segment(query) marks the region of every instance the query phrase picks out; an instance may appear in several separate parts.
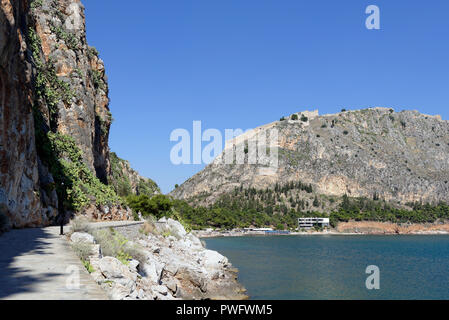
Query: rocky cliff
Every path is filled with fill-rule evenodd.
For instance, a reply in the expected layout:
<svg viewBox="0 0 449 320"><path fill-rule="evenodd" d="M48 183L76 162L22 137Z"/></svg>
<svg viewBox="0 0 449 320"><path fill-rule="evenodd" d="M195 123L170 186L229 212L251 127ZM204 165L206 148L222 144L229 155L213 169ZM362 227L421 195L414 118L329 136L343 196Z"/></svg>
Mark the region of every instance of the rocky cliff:
<svg viewBox="0 0 449 320"><path fill-rule="evenodd" d="M132 194L141 195L146 195L150 196L161 193L160 189L154 181L148 178L141 177L138 172L131 168L130 162L120 158L113 152L110 153L111 172L108 178L109 183L113 186L117 194L122 197L125 197Z"/></svg>
<svg viewBox="0 0 449 320"><path fill-rule="evenodd" d="M33 99L32 76L32 69L26 39L28 17L26 13L28 4L23 1L2 1L0 13L0 158L0 209L11 217L14 224L41 223L46 220L46 216L41 213L41 206L38 196L39 186L38 163L34 138L34 124L32 110ZM13 218L14 212L20 212L20 216Z"/></svg>
<svg viewBox="0 0 449 320"><path fill-rule="evenodd" d="M88 45L86 39L84 8L79 0L13 0L0 2L0 142L0 214L8 217L10 226L19 227L46 225L54 221L60 212L76 213L92 205L102 209L97 218L102 218L101 212L107 212L107 219L121 219L128 216L127 212L120 211L120 201L113 187L107 185L112 174L109 156L108 136L112 118L109 108L108 87L104 65L96 49ZM111 216L111 207L116 207L117 217Z"/></svg>
<svg viewBox="0 0 449 320"><path fill-rule="evenodd" d="M175 198L188 199L193 203L204 205L215 203L220 196L234 192L238 188L248 189L252 188L261 189L286 186L296 192L289 193L293 203L303 199L313 207L312 203L319 195L321 204L327 201L327 205L321 205L326 209L331 209L336 199L344 195L380 199L399 204L417 201L422 202L436 203L440 201L449 202L449 122L443 120L438 116L423 115L416 111L395 112L391 108L372 108L363 110L351 111L319 116L317 112L302 112L253 130L235 139L227 145L237 149L245 144L245 164L224 164L218 161L223 155L171 193ZM248 164L248 139L256 133L266 134L273 129L278 129L278 140L271 152L278 151L278 168L266 170L266 166L258 164Z"/></svg>

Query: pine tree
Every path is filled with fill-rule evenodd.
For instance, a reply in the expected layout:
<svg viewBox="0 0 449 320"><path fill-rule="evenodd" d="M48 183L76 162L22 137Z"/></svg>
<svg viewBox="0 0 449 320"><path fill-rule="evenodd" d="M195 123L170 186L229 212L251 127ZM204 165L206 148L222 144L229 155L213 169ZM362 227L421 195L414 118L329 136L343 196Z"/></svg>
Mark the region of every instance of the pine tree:
<svg viewBox="0 0 449 320"><path fill-rule="evenodd" d="M315 196L315 198L313 202L313 206L315 207L319 207L320 204L317 196Z"/></svg>

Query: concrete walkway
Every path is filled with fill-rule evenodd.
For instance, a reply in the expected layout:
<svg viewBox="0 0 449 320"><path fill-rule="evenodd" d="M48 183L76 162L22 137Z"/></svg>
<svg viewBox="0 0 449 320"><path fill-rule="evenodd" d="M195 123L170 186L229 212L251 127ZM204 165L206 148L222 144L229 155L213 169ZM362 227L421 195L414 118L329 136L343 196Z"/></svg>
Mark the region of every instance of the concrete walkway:
<svg viewBox="0 0 449 320"><path fill-rule="evenodd" d="M64 236L59 236L59 227L48 227L31 229L13 230L0 236L0 299L15 300L103 300L108 298L106 294L88 273L77 256L72 250L69 243ZM79 274L79 287L75 283Z"/></svg>

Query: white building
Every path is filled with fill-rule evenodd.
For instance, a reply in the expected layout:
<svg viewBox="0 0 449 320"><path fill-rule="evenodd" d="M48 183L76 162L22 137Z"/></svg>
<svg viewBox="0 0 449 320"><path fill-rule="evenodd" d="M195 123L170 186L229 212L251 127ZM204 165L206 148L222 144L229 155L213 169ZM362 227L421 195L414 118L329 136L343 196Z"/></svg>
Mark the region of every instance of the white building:
<svg viewBox="0 0 449 320"><path fill-rule="evenodd" d="M321 227L328 227L330 226L330 222L329 218L324 218L310 217L308 218L298 218L298 225L300 229L308 229L312 228L316 226Z"/></svg>

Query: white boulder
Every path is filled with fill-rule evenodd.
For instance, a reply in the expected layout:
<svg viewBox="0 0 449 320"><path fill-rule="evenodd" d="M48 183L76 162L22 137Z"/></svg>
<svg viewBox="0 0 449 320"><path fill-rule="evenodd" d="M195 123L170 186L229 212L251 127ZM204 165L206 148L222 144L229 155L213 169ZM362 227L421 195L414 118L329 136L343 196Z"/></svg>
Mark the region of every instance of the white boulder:
<svg viewBox="0 0 449 320"><path fill-rule="evenodd" d="M85 243L94 244L95 241L93 236L87 233L81 232L76 232L71 235L70 240L75 243Z"/></svg>
<svg viewBox="0 0 449 320"><path fill-rule="evenodd" d="M149 258L146 263L142 264L144 265L139 265L139 270L141 275L147 278L153 283L155 284L159 284L164 266L153 258Z"/></svg>
<svg viewBox="0 0 449 320"><path fill-rule="evenodd" d="M165 296L168 294L168 290L166 286L162 285L157 285L152 288L153 290L154 291L161 294Z"/></svg>
<svg viewBox="0 0 449 320"><path fill-rule="evenodd" d="M132 259L134 260L129 261L128 268L129 266L130 271L138 273L137 272L139 264L139 261Z"/></svg>
<svg viewBox="0 0 449 320"><path fill-rule="evenodd" d="M99 270L103 275L107 279L118 283L127 288L135 288L135 283L137 279L137 273L131 272L128 267L122 263L117 259L113 257L104 257L98 261L98 266Z"/></svg>
<svg viewBox="0 0 449 320"><path fill-rule="evenodd" d="M111 300L123 300L129 296L133 290L130 290L130 288L124 286L119 284L115 284L111 289L109 292L109 296Z"/></svg>
<svg viewBox="0 0 449 320"><path fill-rule="evenodd" d="M181 246L187 249L194 250L200 250L204 249L204 248L199 238L190 233L189 233L179 242L179 246Z"/></svg>
<svg viewBox="0 0 449 320"><path fill-rule="evenodd" d="M211 250L204 250L203 257L202 262L203 260L203 264L206 269L214 269L221 268L227 265L228 263L228 259L219 253L215 251Z"/></svg>
<svg viewBox="0 0 449 320"><path fill-rule="evenodd" d="M185 229L180 222L177 221L170 218L167 221L167 223L172 232L178 236L179 238L183 238L187 233Z"/></svg>

